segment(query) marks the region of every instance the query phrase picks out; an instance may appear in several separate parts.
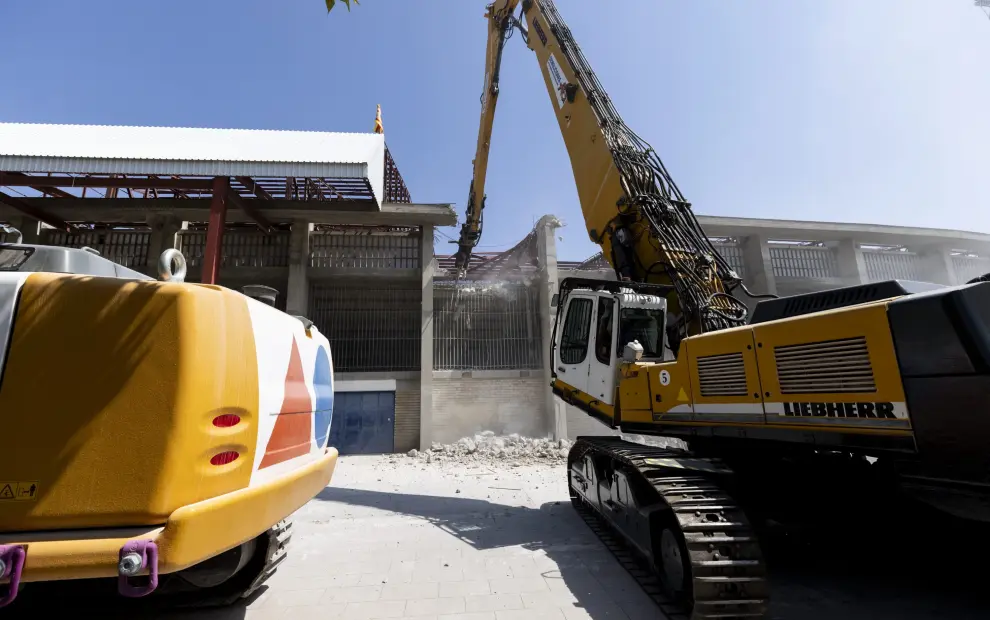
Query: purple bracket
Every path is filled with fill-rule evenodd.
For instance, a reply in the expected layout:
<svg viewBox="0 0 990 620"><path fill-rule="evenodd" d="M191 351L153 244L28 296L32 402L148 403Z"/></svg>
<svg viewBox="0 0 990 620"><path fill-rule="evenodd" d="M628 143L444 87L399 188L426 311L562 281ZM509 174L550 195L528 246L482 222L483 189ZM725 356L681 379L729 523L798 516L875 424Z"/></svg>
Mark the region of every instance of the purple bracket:
<svg viewBox="0 0 990 620"><path fill-rule="evenodd" d="M16 598L18 591L26 555L24 548L20 546L4 545L0 545L0 560L3 560L6 569L3 574L0 574L0 579L8 577L10 578L6 593L0 596L0 608L7 606Z"/></svg>
<svg viewBox="0 0 990 620"><path fill-rule="evenodd" d="M123 559L126 554L137 553L142 557L142 570L149 569L148 582L144 585L132 585L130 577L120 574L118 578L118 591L123 597L135 598L145 596L151 593L158 587L158 549L156 544L149 540L135 540L127 543L120 549L119 560Z"/></svg>

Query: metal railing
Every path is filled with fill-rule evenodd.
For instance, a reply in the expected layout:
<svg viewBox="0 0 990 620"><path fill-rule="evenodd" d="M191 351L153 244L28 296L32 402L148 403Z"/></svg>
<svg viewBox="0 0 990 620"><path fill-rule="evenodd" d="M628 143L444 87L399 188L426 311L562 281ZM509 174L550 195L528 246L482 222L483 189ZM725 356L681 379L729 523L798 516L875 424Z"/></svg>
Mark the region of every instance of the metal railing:
<svg viewBox="0 0 990 620"><path fill-rule="evenodd" d="M434 370L541 369L543 361L538 286L504 281L454 283L448 280L434 281Z"/></svg>
<svg viewBox="0 0 990 620"><path fill-rule="evenodd" d="M770 250L771 263L774 277L782 278L818 280L837 278L839 274L836 256L834 249L826 247L778 246L771 245Z"/></svg>
<svg viewBox="0 0 990 620"><path fill-rule="evenodd" d="M369 229L368 227L341 226L323 230L314 231L310 236L310 266L316 268L398 269L419 269L421 264L421 234L418 228Z"/></svg>
<svg viewBox="0 0 990 620"><path fill-rule="evenodd" d="M385 152L384 191L385 196L382 202L389 203L411 203L411 197L407 187L393 159L389 150L386 145Z"/></svg>
<svg viewBox="0 0 990 620"><path fill-rule="evenodd" d="M951 257L956 277L957 283L962 284L974 278L990 273L990 258L980 256L964 255L955 255Z"/></svg>
<svg viewBox="0 0 990 620"><path fill-rule="evenodd" d="M742 278L746 277L746 270L743 249L738 243L727 243L711 240L715 248L719 253L729 264L734 271Z"/></svg>
<svg viewBox="0 0 990 620"><path fill-rule="evenodd" d="M258 230L225 230L221 250L222 256L221 267L288 267L290 232L283 229L269 233ZM206 244L206 230L181 230L177 235L176 245L186 258L189 267L198 267L202 265Z"/></svg>
<svg viewBox="0 0 990 620"><path fill-rule="evenodd" d="M341 372L386 371L411 371L420 369L422 301L422 292L419 282L369 285L365 283L334 282L312 282L309 291L309 317L330 342L335 370Z"/></svg>
<svg viewBox="0 0 990 620"><path fill-rule="evenodd" d="M918 280L922 279L921 257L916 254L905 251L872 251L864 250L863 255L866 271L866 279L870 282L883 281L893 279Z"/></svg>
<svg viewBox="0 0 990 620"><path fill-rule="evenodd" d="M149 265L148 260L151 232L147 230L94 228L89 230L82 230L69 233L53 229L42 229L40 236L41 244L73 248L89 247L99 252L101 256L129 268L140 269Z"/></svg>

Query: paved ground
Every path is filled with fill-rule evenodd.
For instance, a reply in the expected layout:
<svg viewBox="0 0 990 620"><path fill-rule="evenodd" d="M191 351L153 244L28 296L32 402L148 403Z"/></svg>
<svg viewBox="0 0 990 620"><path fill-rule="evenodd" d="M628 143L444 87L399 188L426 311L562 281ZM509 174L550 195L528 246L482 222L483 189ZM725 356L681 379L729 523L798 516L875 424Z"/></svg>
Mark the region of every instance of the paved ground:
<svg viewBox="0 0 990 620"><path fill-rule="evenodd" d="M578 518L568 502L562 465L495 469L485 466L440 467L401 457L343 457L331 486L295 515L295 530L289 557L263 593L245 605L223 611L139 616L165 618L373 620L379 618L418 618L422 620L649 620L661 618L659 611ZM873 569L851 554L846 565L825 569L796 565L772 573L774 600L771 617L782 620L829 618L857 619L987 618L986 604L975 595L935 588L927 574L945 572L943 565L897 571ZM35 593L28 605L9 610L18 617L43 617L43 606L69 603ZM72 607L72 616L107 617L105 610ZM884 555L882 547L867 552Z"/></svg>

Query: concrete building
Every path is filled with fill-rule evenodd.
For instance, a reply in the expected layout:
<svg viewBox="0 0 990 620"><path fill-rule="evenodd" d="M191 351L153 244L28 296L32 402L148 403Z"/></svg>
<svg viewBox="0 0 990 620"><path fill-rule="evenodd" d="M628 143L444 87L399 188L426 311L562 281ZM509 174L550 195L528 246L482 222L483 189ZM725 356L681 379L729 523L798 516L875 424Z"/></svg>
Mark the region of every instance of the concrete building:
<svg viewBox="0 0 990 620"><path fill-rule="evenodd" d="M562 436L601 433L605 429L586 415L562 404L550 394L550 337L554 316L551 300L563 276L614 277L599 256L580 262L557 261L555 241L556 218L547 215L515 246L504 253L476 255L465 277L455 281L451 256L433 256L434 228L455 225L456 215L450 204L414 204L381 134L349 134L0 124L0 219L24 232L25 241L92 248L129 267L151 273L162 250L177 246L189 260L189 282L215 282L232 288L261 283L279 290L277 305L291 313L308 316L331 341L336 375L334 442L345 452L392 452L449 442L478 431ZM885 226L699 216L699 222L752 291L786 295L893 278L956 284L990 271L990 235L960 231Z"/></svg>
<svg viewBox="0 0 990 620"><path fill-rule="evenodd" d="M381 134L19 124L0 124L0 219L22 231L25 242L92 248L107 257L142 272L155 273L157 258L165 248L178 247L188 260L190 282L217 283L235 289L247 284L265 284L278 290L277 307L310 317L331 341L339 393L335 408L334 441L353 451L409 450L429 438L429 417L419 413L432 411L433 229L457 223L450 204L414 204Z"/></svg>

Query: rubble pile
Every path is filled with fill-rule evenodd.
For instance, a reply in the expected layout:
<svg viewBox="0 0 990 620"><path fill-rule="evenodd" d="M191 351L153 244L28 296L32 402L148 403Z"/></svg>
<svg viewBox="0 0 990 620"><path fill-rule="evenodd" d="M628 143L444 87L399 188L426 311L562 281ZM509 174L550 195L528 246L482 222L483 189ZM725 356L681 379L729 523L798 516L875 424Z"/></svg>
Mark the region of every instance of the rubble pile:
<svg viewBox="0 0 990 620"><path fill-rule="evenodd" d="M557 464L566 462L567 456L573 442L565 439L557 441L547 438L532 438L513 434L506 436L497 436L493 431L485 431L470 437L465 437L452 444L433 443L431 450L425 451L411 450L406 456L430 463L447 464L471 463L471 462L517 466L539 464Z"/></svg>

